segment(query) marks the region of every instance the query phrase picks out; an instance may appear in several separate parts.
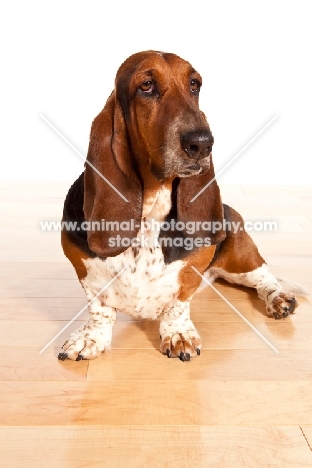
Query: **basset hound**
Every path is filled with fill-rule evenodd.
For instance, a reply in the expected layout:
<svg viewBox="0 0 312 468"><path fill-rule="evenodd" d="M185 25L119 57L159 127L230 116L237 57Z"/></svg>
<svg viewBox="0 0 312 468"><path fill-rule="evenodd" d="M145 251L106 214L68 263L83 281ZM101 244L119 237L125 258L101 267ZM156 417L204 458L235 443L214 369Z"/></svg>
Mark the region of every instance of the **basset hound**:
<svg viewBox="0 0 312 468"><path fill-rule="evenodd" d="M192 356L199 355L202 347L201 338L190 317L190 301L201 285L203 277L211 282L220 277L237 284L256 288L259 297L265 301L267 313L276 318L283 318L294 312L297 303L292 290L275 278L244 228L242 217L232 208L222 203L214 172L212 157L213 136L204 114L200 111L198 101L203 78L188 62L173 54L153 51L147 51L132 55L120 67L116 75L115 88L99 115L93 121L85 170L70 188L64 204L63 222L75 222L75 229L62 229L62 244L64 252L73 265L86 294L89 305L89 320L69 336L58 356L60 360L94 359L110 346L117 310L140 319L160 319L160 351L169 357L178 357L183 361L189 361ZM234 233L233 225L241 226Z"/></svg>

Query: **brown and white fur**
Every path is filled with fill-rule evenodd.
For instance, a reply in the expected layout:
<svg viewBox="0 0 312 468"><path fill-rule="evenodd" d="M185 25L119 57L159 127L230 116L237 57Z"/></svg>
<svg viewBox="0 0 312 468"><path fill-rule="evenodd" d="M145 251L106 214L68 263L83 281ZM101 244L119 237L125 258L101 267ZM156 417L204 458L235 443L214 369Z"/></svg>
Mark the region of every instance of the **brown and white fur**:
<svg viewBox="0 0 312 468"><path fill-rule="evenodd" d="M202 79L189 63L172 54L149 51L136 54L125 61L117 72L115 89L105 106L92 125L87 163L84 172L71 187L65 201L63 221L76 221L79 227L74 232L62 230L62 243L65 254L73 264L87 297L90 315L88 321L67 339L59 356L60 360L94 359L111 346L112 330L118 310L137 318L160 320L160 351L170 357L179 357L183 362L200 353L202 345L201 339L190 317L190 300L201 286L202 278L195 270L212 281L220 276L230 282L255 288L260 298L264 300L268 315L281 319L294 312L296 302L293 290L278 281L270 271L249 235L242 229L235 233L227 228L206 232L199 227L191 238L209 239L210 245L201 244L190 249L160 243L178 236L186 237L188 233L177 231L169 234L159 223L172 220L184 223L188 221L239 222L243 227L243 219L234 209L222 204L219 189L215 180L211 152L213 138L205 116L198 108L198 97ZM103 221L133 221L134 229L84 232L79 226L86 221ZM136 243L128 247L111 244L111 238L117 235ZM191 199L212 180L206 190L191 204ZM120 192L113 190L107 180ZM151 227L152 221L159 224ZM299 286L297 293L303 293Z"/></svg>

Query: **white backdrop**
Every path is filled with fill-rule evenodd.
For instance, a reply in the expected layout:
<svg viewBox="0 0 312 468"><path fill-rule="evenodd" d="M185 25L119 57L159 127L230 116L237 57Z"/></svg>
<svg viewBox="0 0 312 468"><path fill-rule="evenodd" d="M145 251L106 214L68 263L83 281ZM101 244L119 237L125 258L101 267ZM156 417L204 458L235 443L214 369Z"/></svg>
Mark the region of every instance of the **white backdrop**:
<svg viewBox="0 0 312 468"><path fill-rule="evenodd" d="M201 1L197 0L117 1L16 1L2 3L0 16L1 54L1 136L0 140L1 162L0 179L5 180L74 180L83 169L83 160L38 116L42 113L70 140L81 153L86 154L91 122L103 106L112 89L116 70L126 57L138 51L152 49L173 52L190 61L203 77L200 105L207 116L215 138L214 161L217 172L247 144L268 121L277 115L277 119L218 179L224 183L295 184L310 185L309 160L312 156L311 143L312 78L311 53L312 39L311 16L312 4L309 0L281 1L277 0L245 1Z"/></svg>

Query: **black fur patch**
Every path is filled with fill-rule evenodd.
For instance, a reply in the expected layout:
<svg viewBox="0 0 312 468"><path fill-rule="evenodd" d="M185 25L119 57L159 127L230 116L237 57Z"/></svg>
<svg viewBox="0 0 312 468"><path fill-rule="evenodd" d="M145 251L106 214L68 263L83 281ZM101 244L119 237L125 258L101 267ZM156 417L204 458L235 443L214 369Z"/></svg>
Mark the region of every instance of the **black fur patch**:
<svg viewBox="0 0 312 468"><path fill-rule="evenodd" d="M93 258L97 256L95 253L90 250L88 245L87 238L87 231L82 229L81 225L85 220L83 211L84 195L84 173L82 173L70 188L67 195L64 203L63 216L63 222L67 222L76 223L76 230L67 229L68 239L72 242L85 252L88 256ZM66 229L63 224L63 229L66 230Z"/></svg>
<svg viewBox="0 0 312 468"><path fill-rule="evenodd" d="M185 249L185 247L181 246L174 247L172 242L174 238L180 237L183 241L185 237L180 231L171 230L167 231L161 230L159 236L160 241L162 248L165 263L169 264L177 260L181 260L189 255L190 251ZM168 222L170 223L173 219L175 224L177 221L177 189L179 182L180 178L175 178L172 183L171 202L171 209L164 221ZM166 239L168 239L168 245L166 245Z"/></svg>

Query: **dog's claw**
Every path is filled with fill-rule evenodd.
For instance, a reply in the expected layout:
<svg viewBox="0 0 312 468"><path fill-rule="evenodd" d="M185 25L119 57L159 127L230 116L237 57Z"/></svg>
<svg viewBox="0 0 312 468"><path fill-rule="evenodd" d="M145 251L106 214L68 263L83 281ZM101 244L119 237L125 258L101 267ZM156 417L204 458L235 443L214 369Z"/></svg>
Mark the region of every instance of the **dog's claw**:
<svg viewBox="0 0 312 468"><path fill-rule="evenodd" d="M167 357L170 358L171 357L171 353L169 349L167 349L166 352Z"/></svg>
<svg viewBox="0 0 312 468"><path fill-rule="evenodd" d="M59 353L58 356L58 360L65 361L68 357L67 353Z"/></svg>
<svg viewBox="0 0 312 468"><path fill-rule="evenodd" d="M185 353L181 351L179 356L180 360L184 362L186 361L190 361L190 355L189 353Z"/></svg>

